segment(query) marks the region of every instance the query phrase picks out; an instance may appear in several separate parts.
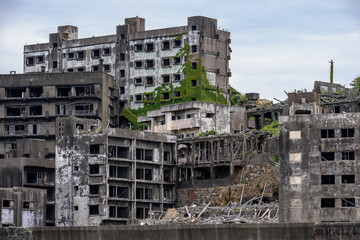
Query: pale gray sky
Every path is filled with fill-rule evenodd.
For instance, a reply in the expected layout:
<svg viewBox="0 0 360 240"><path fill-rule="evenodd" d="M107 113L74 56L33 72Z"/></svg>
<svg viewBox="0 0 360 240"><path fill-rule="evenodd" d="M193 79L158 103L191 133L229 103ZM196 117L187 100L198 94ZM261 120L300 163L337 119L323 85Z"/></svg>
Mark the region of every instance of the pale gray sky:
<svg viewBox="0 0 360 240"><path fill-rule="evenodd" d="M123 24L126 17L140 16L146 19L146 30L186 25L188 16L200 15L218 19L218 26L231 32L232 57L230 64L232 75L230 84L241 92L259 92L261 97L270 99L275 98L286 99L285 91L290 92L296 89L312 90L314 80L329 81L329 62L332 58L335 62L334 80L338 83L348 85L360 72L360 1L356 0L230 0L226 1L204 0L191 1L187 0L176 1L150 0L125 1L121 0L105 0L101 1L89 0L58 1L36 0L0 0L0 74L6 74L13 70L23 73L23 45L47 42L49 33L57 32L57 25L74 25L79 27L79 38L115 34L116 25Z"/></svg>

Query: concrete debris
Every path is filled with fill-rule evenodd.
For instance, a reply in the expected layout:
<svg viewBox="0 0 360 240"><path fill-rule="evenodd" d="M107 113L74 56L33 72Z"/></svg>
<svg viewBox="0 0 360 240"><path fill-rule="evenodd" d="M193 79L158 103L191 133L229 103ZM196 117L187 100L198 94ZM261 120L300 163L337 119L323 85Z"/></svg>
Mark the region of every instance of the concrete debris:
<svg viewBox="0 0 360 240"><path fill-rule="evenodd" d="M249 223L277 223L279 218L278 215L279 210L278 201L264 203L261 196L256 196L242 204L234 202L230 202L225 206L210 206L210 203L205 206L198 206L194 205L190 206L186 206L176 209L172 208L167 211L162 219L145 219L140 221L140 225L155 225L179 223L192 224L227 224L232 223L236 224Z"/></svg>

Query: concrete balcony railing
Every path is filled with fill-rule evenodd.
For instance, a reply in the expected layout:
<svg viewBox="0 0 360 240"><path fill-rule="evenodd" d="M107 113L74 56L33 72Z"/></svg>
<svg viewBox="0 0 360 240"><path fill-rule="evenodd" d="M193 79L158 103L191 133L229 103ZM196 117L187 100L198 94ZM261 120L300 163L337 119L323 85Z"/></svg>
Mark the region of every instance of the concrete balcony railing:
<svg viewBox="0 0 360 240"><path fill-rule="evenodd" d="M201 127L200 120L199 118L189 118L185 119L180 119L171 121L169 128L169 130L177 130L182 129L195 128L199 128Z"/></svg>
<svg viewBox="0 0 360 240"><path fill-rule="evenodd" d="M4 131L4 136L23 136L25 135L25 131Z"/></svg>

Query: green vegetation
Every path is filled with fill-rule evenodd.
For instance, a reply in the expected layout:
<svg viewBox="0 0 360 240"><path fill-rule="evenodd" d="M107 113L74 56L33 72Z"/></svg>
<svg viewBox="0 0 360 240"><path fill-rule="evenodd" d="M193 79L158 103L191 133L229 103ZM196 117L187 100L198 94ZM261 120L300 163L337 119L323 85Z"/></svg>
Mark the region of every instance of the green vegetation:
<svg viewBox="0 0 360 240"><path fill-rule="evenodd" d="M230 101L231 105L242 105L244 103L248 100L245 95L242 94L235 89L231 87Z"/></svg>
<svg viewBox="0 0 360 240"><path fill-rule="evenodd" d="M278 136L279 132L278 127L279 123L278 125L278 121L274 120L276 121L274 121L270 124L259 130L264 131L268 131L271 135L275 135Z"/></svg>
<svg viewBox="0 0 360 240"><path fill-rule="evenodd" d="M149 111L159 109L163 105L193 101L209 102L221 104L226 104L227 102L223 91L216 88L209 84L204 67L201 62L201 58L195 58L190 52L191 48L189 44L185 44L183 48L180 48L174 57L181 57L186 60L179 71L186 77L180 81L180 86L175 87L172 81L169 85L163 85L158 87L152 92L144 93L144 95L152 95L152 100L144 100L144 107L136 109L125 109L123 116L129 120L133 124L135 129L142 129L143 124L137 123L137 116L145 115ZM187 33L185 33L172 36L178 38Z"/></svg>
<svg viewBox="0 0 360 240"><path fill-rule="evenodd" d="M352 86L358 88L360 91L360 75L356 77L350 84L350 86Z"/></svg>
<svg viewBox="0 0 360 240"><path fill-rule="evenodd" d="M258 183L257 182L256 187L260 187L260 183Z"/></svg>
<svg viewBox="0 0 360 240"><path fill-rule="evenodd" d="M248 181L246 180L244 180L240 183L244 184L248 184Z"/></svg>
<svg viewBox="0 0 360 240"><path fill-rule="evenodd" d="M276 163L278 163L278 157L274 156L271 156L271 160Z"/></svg>
<svg viewBox="0 0 360 240"><path fill-rule="evenodd" d="M201 137L212 135L216 135L218 133L213 129L207 132L200 132L198 136Z"/></svg>

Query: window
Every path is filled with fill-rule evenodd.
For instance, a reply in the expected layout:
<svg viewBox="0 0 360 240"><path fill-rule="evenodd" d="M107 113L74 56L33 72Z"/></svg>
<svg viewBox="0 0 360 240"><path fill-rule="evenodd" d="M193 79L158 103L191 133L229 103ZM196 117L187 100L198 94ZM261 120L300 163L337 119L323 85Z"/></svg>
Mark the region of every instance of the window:
<svg viewBox="0 0 360 240"><path fill-rule="evenodd" d="M75 95L78 96L91 96L95 94L94 87L94 85L85 85L83 86L76 86L75 89Z"/></svg>
<svg viewBox="0 0 360 240"><path fill-rule="evenodd" d="M341 199L342 203L342 207L355 207L355 198L343 198Z"/></svg>
<svg viewBox="0 0 360 240"><path fill-rule="evenodd" d="M93 164L95 165L89 165L90 170L90 174L99 174L100 173L99 170L100 166L97 164Z"/></svg>
<svg viewBox="0 0 360 240"><path fill-rule="evenodd" d="M79 166L74 166L74 172L80 171L79 170Z"/></svg>
<svg viewBox="0 0 360 240"><path fill-rule="evenodd" d="M342 175L341 178L341 183L346 184L351 184L355 183L355 175Z"/></svg>
<svg viewBox="0 0 360 240"><path fill-rule="evenodd" d="M335 136L334 129L321 129L321 138L334 138Z"/></svg>
<svg viewBox="0 0 360 240"><path fill-rule="evenodd" d="M174 97L176 98L181 97L181 92L179 91L174 91Z"/></svg>
<svg viewBox="0 0 360 240"><path fill-rule="evenodd" d="M335 184L335 175L321 175L321 183L322 185L331 184Z"/></svg>
<svg viewBox="0 0 360 240"><path fill-rule="evenodd" d="M154 44L152 43L147 43L146 46L146 50L147 52L151 52L154 51Z"/></svg>
<svg viewBox="0 0 360 240"><path fill-rule="evenodd" d="M33 66L34 64L34 57L27 57L26 60L26 65L29 66Z"/></svg>
<svg viewBox="0 0 360 240"><path fill-rule="evenodd" d="M95 72L99 71L99 66L97 65L93 66L92 67L92 71L96 71Z"/></svg>
<svg viewBox="0 0 360 240"><path fill-rule="evenodd" d="M53 61L53 68L58 68L58 62L57 61Z"/></svg>
<svg viewBox="0 0 360 240"><path fill-rule="evenodd" d="M354 151L344 151L346 152L342 152L342 160L355 160L355 155Z"/></svg>
<svg viewBox="0 0 360 240"><path fill-rule="evenodd" d="M89 205L89 215L98 215L99 213L99 205Z"/></svg>
<svg viewBox="0 0 360 240"><path fill-rule="evenodd" d="M30 116L38 116L42 115L42 106L32 106L29 108Z"/></svg>
<svg viewBox="0 0 360 240"><path fill-rule="evenodd" d="M136 44L134 50L135 48L136 53L138 51L143 51L143 45L141 44Z"/></svg>
<svg viewBox="0 0 360 240"><path fill-rule="evenodd" d="M120 77L125 77L125 70L120 70Z"/></svg>
<svg viewBox="0 0 360 240"><path fill-rule="evenodd" d="M23 201L23 209L34 210L35 210L35 203L32 201Z"/></svg>
<svg viewBox="0 0 360 240"><path fill-rule="evenodd" d="M36 59L38 64L43 63L44 63L44 56L37 56Z"/></svg>
<svg viewBox="0 0 360 240"><path fill-rule="evenodd" d="M75 57L73 52L69 53L68 54L68 59L74 59L74 57Z"/></svg>
<svg viewBox="0 0 360 240"><path fill-rule="evenodd" d="M74 69L73 68L69 68L68 67L67 72L74 72Z"/></svg>
<svg viewBox="0 0 360 240"><path fill-rule="evenodd" d="M136 95L135 96L135 101L137 102L141 102L142 100L142 95L140 94Z"/></svg>
<svg viewBox="0 0 360 240"><path fill-rule="evenodd" d="M143 62L141 61L135 61L135 68L142 68L143 66Z"/></svg>
<svg viewBox="0 0 360 240"><path fill-rule="evenodd" d="M15 201L13 200L8 200L4 199L2 202L2 207L5 208L14 208L15 206Z"/></svg>
<svg viewBox="0 0 360 240"><path fill-rule="evenodd" d="M74 211L78 211L78 206L74 206Z"/></svg>
<svg viewBox="0 0 360 240"><path fill-rule="evenodd" d="M104 71L107 72L111 71L110 66L109 64L105 64L104 66L103 64Z"/></svg>
<svg viewBox="0 0 360 240"><path fill-rule="evenodd" d="M181 58L179 57L174 57L173 60L175 65L181 64Z"/></svg>
<svg viewBox="0 0 360 240"><path fill-rule="evenodd" d="M139 77L134 79L134 84L137 85L142 85L143 84L142 79L143 78Z"/></svg>
<svg viewBox="0 0 360 240"><path fill-rule="evenodd" d="M168 58L163 58L162 61L162 65L163 67L167 67L170 66L170 59Z"/></svg>
<svg viewBox="0 0 360 240"><path fill-rule="evenodd" d="M109 177L120 178L128 178L129 176L129 169L128 167L116 166L112 166L112 165L110 166Z"/></svg>
<svg viewBox="0 0 360 240"><path fill-rule="evenodd" d="M335 106L334 111L336 113L340 113L341 111L341 110L340 106Z"/></svg>
<svg viewBox="0 0 360 240"><path fill-rule="evenodd" d="M125 34L121 34L120 37L120 39L124 40L125 38Z"/></svg>
<svg viewBox="0 0 360 240"><path fill-rule="evenodd" d="M168 41L163 41L163 45L162 43L163 47L162 49L165 50L169 50L170 48L170 42Z"/></svg>
<svg viewBox="0 0 360 240"><path fill-rule="evenodd" d="M343 138L347 138L354 137L354 129L352 128L350 129L341 129L341 137Z"/></svg>
<svg viewBox="0 0 360 240"><path fill-rule="evenodd" d="M170 83L170 75L162 75L163 84L167 84Z"/></svg>
<svg viewBox="0 0 360 240"><path fill-rule="evenodd" d="M192 45L191 48L192 53L193 52L197 52L197 45Z"/></svg>
<svg viewBox="0 0 360 240"><path fill-rule="evenodd" d="M172 174L171 170L164 170L166 169L163 170L164 182L171 182L172 180Z"/></svg>
<svg viewBox="0 0 360 240"><path fill-rule="evenodd" d="M53 48L57 48L58 44L57 43L53 43Z"/></svg>
<svg viewBox="0 0 360 240"><path fill-rule="evenodd" d="M193 31L197 30L197 26L196 25L192 25L191 28L192 32Z"/></svg>
<svg viewBox="0 0 360 240"><path fill-rule="evenodd" d="M191 68L194 69L198 68L197 67L197 63L196 62L192 62L191 64Z"/></svg>
<svg viewBox="0 0 360 240"><path fill-rule="evenodd" d="M89 190L91 195L99 195L99 185L89 185Z"/></svg>
<svg viewBox="0 0 360 240"><path fill-rule="evenodd" d="M335 199L333 198L321 198L321 208L335 208Z"/></svg>
<svg viewBox="0 0 360 240"><path fill-rule="evenodd" d="M111 54L110 49L111 48L104 48L103 51L103 55L110 55Z"/></svg>
<svg viewBox="0 0 360 240"><path fill-rule="evenodd" d="M57 97L66 97L71 95L71 87L57 87Z"/></svg>
<svg viewBox="0 0 360 240"><path fill-rule="evenodd" d="M123 87L120 87L120 94L125 94L125 87L121 86Z"/></svg>
<svg viewBox="0 0 360 240"><path fill-rule="evenodd" d="M92 51L92 58L99 58L100 56L100 50L99 49L95 49L93 50Z"/></svg>
<svg viewBox="0 0 360 240"><path fill-rule="evenodd" d="M195 116L195 114L188 114L187 113L186 118L194 118Z"/></svg>
<svg viewBox="0 0 360 240"><path fill-rule="evenodd" d="M124 61L125 59L125 53L120 53L120 61Z"/></svg>
<svg viewBox="0 0 360 240"><path fill-rule="evenodd" d="M22 116L24 111L25 111L25 108L23 107L6 107L6 116L16 117L17 116Z"/></svg>
<svg viewBox="0 0 360 240"><path fill-rule="evenodd" d="M59 115L64 116L68 116L70 112L71 108L72 107L68 104L63 104L65 105L56 105L56 114Z"/></svg>
<svg viewBox="0 0 360 240"><path fill-rule="evenodd" d="M153 68L154 66L154 60L146 60L146 64L145 68Z"/></svg>
<svg viewBox="0 0 360 240"><path fill-rule="evenodd" d="M164 100L170 99L170 94L167 92L161 94L161 98Z"/></svg>
<svg viewBox="0 0 360 240"><path fill-rule="evenodd" d="M94 144L96 145L90 145L90 154L99 154L100 145L98 144Z"/></svg>
<svg viewBox="0 0 360 240"><path fill-rule="evenodd" d="M177 39L172 42L174 43L173 46L176 47L181 47L181 40L179 39Z"/></svg>
<svg viewBox="0 0 360 240"><path fill-rule="evenodd" d="M145 97L145 101L153 101L153 94L146 94L144 95Z"/></svg>
<svg viewBox="0 0 360 240"><path fill-rule="evenodd" d="M179 74L174 74L173 77L174 81L180 81L181 79L181 75Z"/></svg>
<svg viewBox="0 0 360 240"><path fill-rule="evenodd" d="M84 59L85 57L85 51L79 51L75 54L77 54L77 59L80 60Z"/></svg>
<svg viewBox="0 0 360 240"><path fill-rule="evenodd" d="M334 161L335 159L335 152L321 152L321 160L324 161Z"/></svg>
<svg viewBox="0 0 360 240"><path fill-rule="evenodd" d="M196 80L191 80L191 83L193 87L197 86L197 80L195 79Z"/></svg>
<svg viewBox="0 0 360 240"><path fill-rule="evenodd" d="M146 85L153 85L154 84L153 77L151 76L147 77L146 78Z"/></svg>
<svg viewBox="0 0 360 240"><path fill-rule="evenodd" d="M164 151L164 162L170 162L171 160L171 152L167 151Z"/></svg>
<svg viewBox="0 0 360 240"><path fill-rule="evenodd" d="M83 72L84 71L84 67L80 67L78 68L77 69L78 72Z"/></svg>
<svg viewBox="0 0 360 240"><path fill-rule="evenodd" d="M6 89L6 97L9 98L20 98L24 96L25 96L26 88L8 88L10 89Z"/></svg>

